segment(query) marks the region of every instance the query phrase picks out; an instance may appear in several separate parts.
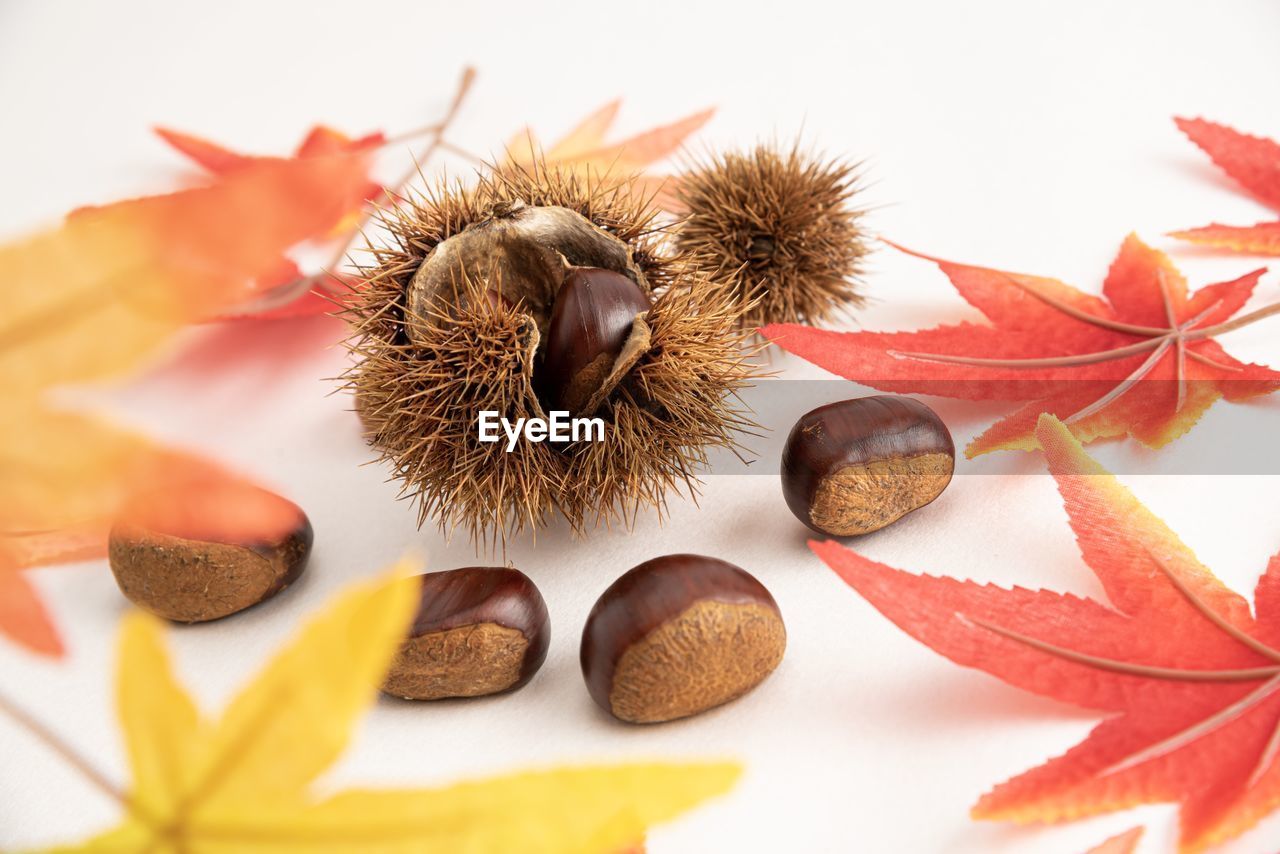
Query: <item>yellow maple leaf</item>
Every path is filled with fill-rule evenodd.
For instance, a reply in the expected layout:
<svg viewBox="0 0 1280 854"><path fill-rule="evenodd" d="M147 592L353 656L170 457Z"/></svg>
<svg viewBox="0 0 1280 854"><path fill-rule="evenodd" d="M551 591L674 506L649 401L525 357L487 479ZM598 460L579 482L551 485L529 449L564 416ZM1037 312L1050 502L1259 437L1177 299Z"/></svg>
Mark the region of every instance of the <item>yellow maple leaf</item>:
<svg viewBox="0 0 1280 854"><path fill-rule="evenodd" d="M620 101L615 100L594 111L566 135L548 147L541 146L531 129L526 127L507 143L507 158L510 163L520 165L533 164L540 153L543 161L589 174L609 174L629 176L633 187L637 192L653 197L657 206L670 210L675 177L645 173L653 165L677 152L687 139L714 115L714 108L701 111L669 124L640 133L616 143L606 143L605 138L618 112Z"/></svg>
<svg viewBox="0 0 1280 854"><path fill-rule="evenodd" d="M218 721L206 720L175 677L158 620L137 612L124 620L119 643L118 710L133 778L122 824L81 844L48 850L52 852L183 854L255 854L323 851L368 854L491 854L569 854L619 851L643 836L646 829L730 788L740 771L734 763L648 764L552 769L430 789L350 790L322 798L310 789L314 781L346 749L352 727L371 705L417 604L419 586L401 578L403 565L392 578L355 586L315 619L236 696Z"/></svg>

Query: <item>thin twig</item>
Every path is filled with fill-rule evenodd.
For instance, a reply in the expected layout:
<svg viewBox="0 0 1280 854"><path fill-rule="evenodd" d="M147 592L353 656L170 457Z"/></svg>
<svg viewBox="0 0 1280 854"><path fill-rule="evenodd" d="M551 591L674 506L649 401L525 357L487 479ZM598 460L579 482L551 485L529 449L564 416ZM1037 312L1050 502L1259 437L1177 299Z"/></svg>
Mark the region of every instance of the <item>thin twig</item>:
<svg viewBox="0 0 1280 854"><path fill-rule="evenodd" d="M431 138L425 147L416 155L414 166L408 170L395 182L382 188L376 197L368 202L365 213L330 259L318 271L301 277L278 287L239 308L240 313L253 314L281 306L316 288L332 293L340 293L342 279L333 272L347 260L350 252L381 204L392 202L419 171L420 167L441 148L461 151L445 141L444 136L460 109L474 81L476 74L474 67L466 66L463 71L453 98L443 119L437 123L391 137L383 143L382 147L429 134ZM335 283L332 287L327 284L331 281Z"/></svg>
<svg viewBox="0 0 1280 854"><path fill-rule="evenodd" d="M440 133L443 129L443 122L436 122L436 123L417 128L387 137L377 147L384 148L410 141L422 136Z"/></svg>
<svg viewBox="0 0 1280 854"><path fill-rule="evenodd" d="M443 138L440 144L440 149L464 158L478 166L488 166L490 161L463 148Z"/></svg>
<svg viewBox="0 0 1280 854"><path fill-rule="evenodd" d="M389 187L383 187L379 195L370 205L366 214L328 264L320 272L311 276L318 279L342 264L379 204L391 201L443 144L443 137L459 111L474 81L476 74L474 67L466 66L463 71L453 98L443 119L435 125L430 133L431 139L415 159L414 167L406 172L398 181Z"/></svg>
<svg viewBox="0 0 1280 854"><path fill-rule="evenodd" d="M0 693L0 712L8 717L72 767L87 781L128 810L135 810L135 804L124 792L86 759L40 721L16 705L5 696Z"/></svg>

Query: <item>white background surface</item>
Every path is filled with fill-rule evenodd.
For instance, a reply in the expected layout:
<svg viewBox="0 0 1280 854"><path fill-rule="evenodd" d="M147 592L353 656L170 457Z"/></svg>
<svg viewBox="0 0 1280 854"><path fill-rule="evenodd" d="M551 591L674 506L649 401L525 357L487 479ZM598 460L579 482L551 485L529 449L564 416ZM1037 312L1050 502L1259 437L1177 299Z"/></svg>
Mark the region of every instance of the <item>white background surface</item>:
<svg viewBox="0 0 1280 854"><path fill-rule="evenodd" d="M1264 219L1267 212L1234 190L1172 126L1171 115L1201 115L1280 138L1278 4L1132 3L516 3L5 3L0 7L0 235L13 236L55 219L72 206L172 188L182 164L146 131L159 121L253 151L284 152L317 119L353 131L414 128L440 114L462 64L474 63L482 75L453 136L471 149L490 151L526 122L551 138L607 99L626 96L620 130L637 131L715 104L721 109L699 142L737 145L799 129L821 149L868 159L875 229L942 257L1060 277L1094 291L1128 230L1169 249L1195 285L1236 276L1262 262L1184 250L1159 235L1176 227ZM676 500L667 526L645 517L633 533L602 533L576 543L559 527L514 545L508 557L542 586L554 620L551 654L534 683L511 697L435 705L379 704L327 784L427 784L541 764L636 757L737 756L749 770L733 794L652 835L652 852L1078 852L1140 822L1149 826L1142 852L1172 851L1176 810L1159 806L1057 827L1031 829L971 822L966 811L984 789L1071 747L1097 719L954 666L897 631L811 556L772 476L710 477L700 507ZM171 632L183 677L213 711L282 639L341 586L416 548L435 570L476 562L469 545L419 530L368 457L346 403L320 381L342 369L342 352L322 349L332 326L282 340L277 327L262 323L235 330L242 359L197 381L172 365L112 395L112 412L160 436L205 450L258 475L306 507L318 536L307 579L276 600L229 621ZM594 598L616 575L643 559L677 550L711 553L744 566L771 587L789 624L789 654L774 678L738 703L692 720L643 730L612 724L589 701L576 665L579 629ZM1079 558L1053 485L1033 456L1008 455L1005 476L960 476L937 504L857 545L867 554L902 568L1093 594L1098 590ZM67 661L48 663L0 643L3 687L118 779L125 771L109 693L114 626L125 607L103 562L37 574L71 649ZM1248 592L1280 539L1274 476L1124 478L1230 585ZM70 840L112 822L115 808L7 723L0 721L0 848ZM868 287L879 303L861 316L867 328L907 328L971 316L935 268L881 251ZM1226 344L1238 356L1280 363L1276 325L1238 332ZM1003 408L944 404L960 443L992 421ZM1221 403L1171 454L1211 453L1223 435ZM1257 853L1280 848L1280 817L1226 849ZM1150 455L1116 444L1095 449L1106 463L1137 471ZM792 360L778 360L788 379L823 375ZM1257 301L1280 299L1280 277L1268 274ZM1251 407L1258 418L1280 415L1274 399Z"/></svg>

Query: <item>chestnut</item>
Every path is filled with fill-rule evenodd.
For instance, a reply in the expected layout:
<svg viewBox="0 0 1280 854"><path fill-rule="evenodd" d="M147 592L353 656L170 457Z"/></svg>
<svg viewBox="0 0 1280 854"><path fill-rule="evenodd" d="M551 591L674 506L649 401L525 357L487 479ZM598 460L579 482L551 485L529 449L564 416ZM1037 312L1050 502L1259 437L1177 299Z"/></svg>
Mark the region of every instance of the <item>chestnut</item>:
<svg viewBox="0 0 1280 854"><path fill-rule="evenodd" d="M778 607L764 586L741 568L715 558L690 554L676 554L652 559L629 570L604 591L590 613L581 640L581 666L590 695L598 705L620 720L635 723L655 723L691 716L736 699L763 681L782 660L787 636Z"/></svg>
<svg viewBox="0 0 1280 854"><path fill-rule="evenodd" d="M421 606L382 686L383 692L406 699L430 700L454 697L473 697L515 690L527 684L545 661L550 636L548 610L536 585L519 570L503 567L468 567L421 575Z"/></svg>
<svg viewBox="0 0 1280 854"><path fill-rule="evenodd" d="M832 403L810 411L798 420L787 439L782 458L782 487L787 504L796 517L815 531L835 536L854 536L878 530L936 499L950 482L954 468L954 444L948 429L934 411L919 401L905 397L880 395Z"/></svg>
<svg viewBox="0 0 1280 854"><path fill-rule="evenodd" d="M120 590L131 602L152 613L175 622L200 622L226 617L278 594L302 574L313 544L313 530L307 517L297 505L271 492L245 483L194 484L172 491L150 493L131 498L110 531L108 542L109 564Z"/></svg>
<svg viewBox="0 0 1280 854"><path fill-rule="evenodd" d="M565 410L574 415L590 415L648 347L649 337L644 317L650 306L647 296L633 280L617 272L599 268L579 267L570 269L558 292L547 332L540 378L545 402L550 410Z"/></svg>

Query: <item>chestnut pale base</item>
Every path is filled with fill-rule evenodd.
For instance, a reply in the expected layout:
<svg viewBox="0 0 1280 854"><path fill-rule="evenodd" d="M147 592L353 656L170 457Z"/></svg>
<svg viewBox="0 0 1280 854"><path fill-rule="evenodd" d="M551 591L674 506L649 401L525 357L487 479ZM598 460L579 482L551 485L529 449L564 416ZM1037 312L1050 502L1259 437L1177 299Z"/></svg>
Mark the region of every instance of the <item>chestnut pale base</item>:
<svg viewBox="0 0 1280 854"><path fill-rule="evenodd" d="M278 594L301 575L309 555L312 539L311 526L305 521L275 544L252 546L190 540L120 523L112 530L109 540L109 563L120 590L130 601L153 614L175 622L202 622L230 616Z"/></svg>
<svg viewBox="0 0 1280 854"><path fill-rule="evenodd" d="M763 681L780 664L785 648L785 630L775 608L753 604L733 604L704 599L662 625L624 652L616 667L609 699L611 712L621 720L636 723L656 723L694 715L736 699Z"/></svg>
<svg viewBox="0 0 1280 854"><path fill-rule="evenodd" d="M949 454L933 453L913 457L876 460L865 464L848 466L821 480L816 491L810 515L811 526L825 533L837 536L861 535L883 528L910 512L930 503L940 495L952 479L954 460Z"/></svg>
<svg viewBox="0 0 1280 854"><path fill-rule="evenodd" d="M422 635L404 643L382 688L386 693L407 699L430 700L457 697L474 697L503 692L513 687L520 679L529 643L521 631L491 623L482 623Z"/></svg>

